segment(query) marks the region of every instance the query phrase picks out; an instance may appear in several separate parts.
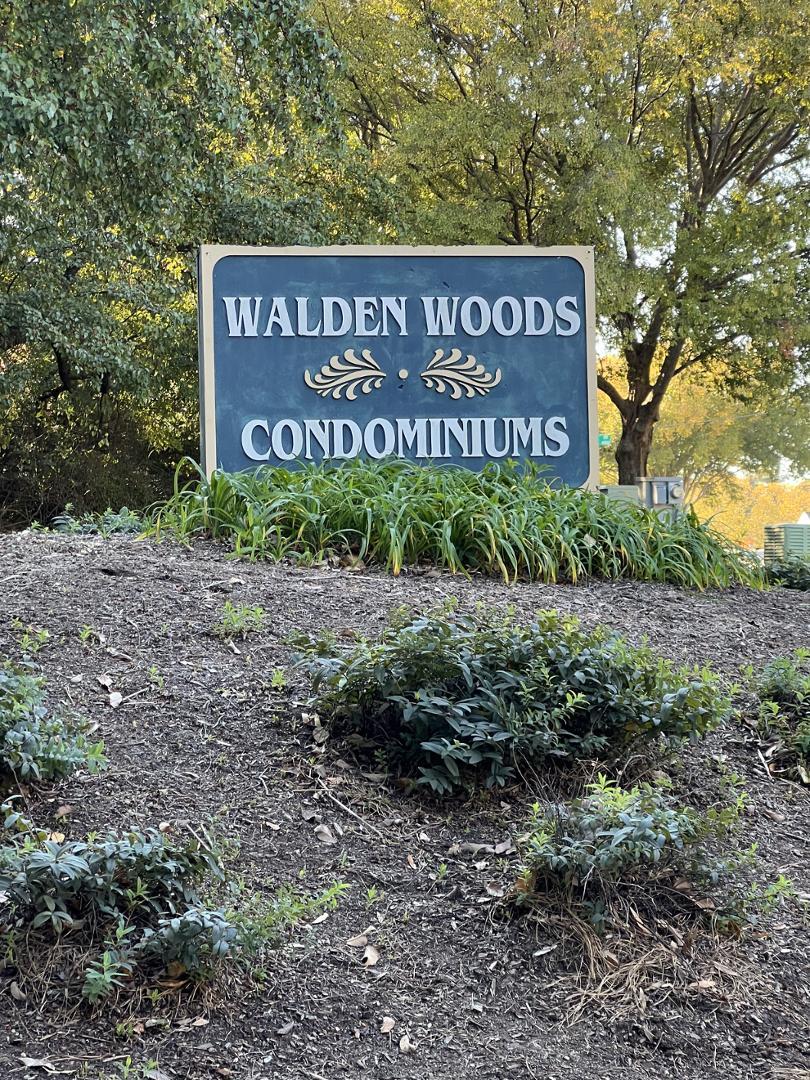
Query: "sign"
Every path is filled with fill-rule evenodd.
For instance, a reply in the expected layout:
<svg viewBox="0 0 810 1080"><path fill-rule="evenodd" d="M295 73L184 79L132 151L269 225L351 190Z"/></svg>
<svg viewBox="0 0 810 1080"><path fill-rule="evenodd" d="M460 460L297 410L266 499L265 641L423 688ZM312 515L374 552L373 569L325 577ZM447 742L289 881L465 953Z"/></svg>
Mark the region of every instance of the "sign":
<svg viewBox="0 0 810 1080"><path fill-rule="evenodd" d="M598 483L594 317L593 253L591 248L473 247L429 248L381 247L268 248L203 246L199 261L202 454L205 468L238 471L266 464L286 465L323 460L404 458L481 468L489 461L527 459L546 469L549 478L575 486Z"/></svg>

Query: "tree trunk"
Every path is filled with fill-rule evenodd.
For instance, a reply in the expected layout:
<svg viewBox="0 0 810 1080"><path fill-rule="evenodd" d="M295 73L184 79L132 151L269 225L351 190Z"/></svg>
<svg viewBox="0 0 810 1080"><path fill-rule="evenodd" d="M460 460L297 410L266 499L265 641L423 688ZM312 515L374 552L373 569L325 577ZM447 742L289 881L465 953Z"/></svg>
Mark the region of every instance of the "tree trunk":
<svg viewBox="0 0 810 1080"><path fill-rule="evenodd" d="M651 416L634 416L623 422L622 435L618 444L615 455L618 467L618 483L625 485L635 485L639 477L647 476L647 464L653 436L654 420Z"/></svg>

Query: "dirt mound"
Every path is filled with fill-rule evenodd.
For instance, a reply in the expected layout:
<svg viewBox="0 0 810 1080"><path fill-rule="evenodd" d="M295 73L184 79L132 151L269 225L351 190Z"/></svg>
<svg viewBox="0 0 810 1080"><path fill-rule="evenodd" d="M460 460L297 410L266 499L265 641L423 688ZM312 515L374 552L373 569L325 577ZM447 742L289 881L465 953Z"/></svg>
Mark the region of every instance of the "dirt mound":
<svg viewBox="0 0 810 1080"><path fill-rule="evenodd" d="M298 930L271 958L254 993L233 986L199 994L175 1010L143 1000L116 1015L57 1014L58 986L40 999L17 1001L0 969L0 1075L118 1077L122 1061L159 1061L159 1077L288 1080L368 1077L578 1080L585 1077L697 1080L809 1076L810 956L800 911L787 905L762 935L701 954L654 958L644 993L621 1010L606 986L588 1002L577 1025L565 1023L579 1000L579 958L539 925L498 915L497 897L515 876L509 842L524 828L528 795L516 788L495 799L447 806L409 798L343 744L317 741L303 704L307 688L289 666L285 637L293 630L375 631L397 604L428 607L446 598L516 606L520 613L550 607L616 627L634 641L646 635L658 650L677 661L709 662L728 675L808 643L809 596L784 590L693 593L662 586L610 582L575 586L517 586L424 573L400 576L237 563L209 544L186 550L168 543L20 534L0 538L0 652L17 652L21 625L48 629L51 638L37 656L53 692L96 720L111 763L105 774L75 778L33 796L31 810L41 824L55 826L57 808L71 808L59 828L73 836L108 827L196 824L214 817L221 833L240 839L238 866L248 888L267 892L299 879L311 891L339 879L352 887L329 918ZM716 787L724 770L740 773L751 796L743 841L760 845L762 882L784 873L802 893L810 893L810 793L767 775L743 728L734 725L685 757L684 775L697 791ZM263 629L231 644L213 633L227 599L264 608ZM364 965L363 948L347 943L363 935L380 956ZM270 685L278 668L288 669L284 688ZM26 1067L25 1057L52 1065ZM123 697L113 709L111 689Z"/></svg>

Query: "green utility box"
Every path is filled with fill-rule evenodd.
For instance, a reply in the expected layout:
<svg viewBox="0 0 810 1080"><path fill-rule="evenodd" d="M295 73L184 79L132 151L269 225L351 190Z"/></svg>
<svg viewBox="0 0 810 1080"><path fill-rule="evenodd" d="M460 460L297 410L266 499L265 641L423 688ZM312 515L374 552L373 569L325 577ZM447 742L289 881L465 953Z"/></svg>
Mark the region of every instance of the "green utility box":
<svg viewBox="0 0 810 1080"><path fill-rule="evenodd" d="M794 558L810 561L810 524L784 523L764 526L764 560L766 565L782 562L787 559Z"/></svg>
<svg viewBox="0 0 810 1080"><path fill-rule="evenodd" d="M629 502L639 505L641 500L640 492L637 485L599 485L599 492L611 498Z"/></svg>

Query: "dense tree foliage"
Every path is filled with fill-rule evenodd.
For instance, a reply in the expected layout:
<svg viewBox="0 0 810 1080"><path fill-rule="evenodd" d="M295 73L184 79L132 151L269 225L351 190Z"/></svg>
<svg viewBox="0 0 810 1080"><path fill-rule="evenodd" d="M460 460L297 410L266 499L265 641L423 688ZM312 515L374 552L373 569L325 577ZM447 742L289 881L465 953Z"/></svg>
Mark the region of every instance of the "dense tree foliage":
<svg viewBox="0 0 810 1080"><path fill-rule="evenodd" d="M0 0L0 335L0 508L11 499L22 514L48 514L91 487L100 500L145 502L151 492L145 454L167 461L196 446L196 352L193 278L195 250L199 242L315 243L362 236L370 194L360 171L347 157L327 85L335 60L294 0L80 0L67 4L43 0Z"/></svg>
<svg viewBox="0 0 810 1080"><path fill-rule="evenodd" d="M47 517L68 502L145 504L182 453L197 449L194 253L199 242L306 243L369 241L544 244L580 242L595 245L601 342L622 359L618 371L600 375L600 388L618 411L617 461L622 481L645 471L653 434L671 387L684 375L739 401L745 424L766 398L782 418L806 392L810 346L808 114L810 0L775 5L769 0L485 0L471 7L457 0L145 0L0 1L0 519ZM778 423L770 454L792 456L789 425Z"/></svg>
<svg viewBox="0 0 810 1080"><path fill-rule="evenodd" d="M726 390L747 398L798 385L810 362L808 124L810 6L806 0L587 0L483 0L473 5L455 0L320 0L319 14L345 58L348 74L340 85L348 121L402 195L407 240L454 243L591 244L596 248L600 326L604 341L622 357L624 386L602 375L599 385L618 411L622 430L616 456L623 483L645 473L655 423L672 382L687 371L723 370Z"/></svg>

